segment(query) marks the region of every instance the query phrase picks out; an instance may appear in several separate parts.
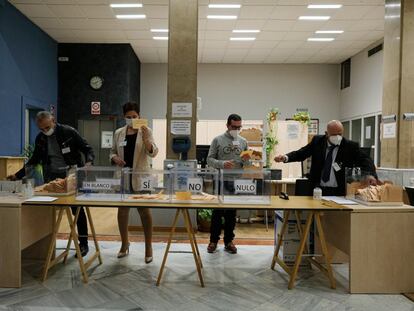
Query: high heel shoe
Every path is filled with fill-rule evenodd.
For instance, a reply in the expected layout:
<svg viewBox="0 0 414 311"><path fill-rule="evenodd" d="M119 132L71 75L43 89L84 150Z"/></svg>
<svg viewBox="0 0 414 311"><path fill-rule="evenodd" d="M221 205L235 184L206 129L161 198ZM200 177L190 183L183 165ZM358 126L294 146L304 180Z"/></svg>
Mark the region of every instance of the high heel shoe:
<svg viewBox="0 0 414 311"><path fill-rule="evenodd" d="M124 252L120 251L118 252L117 257L117 258L121 258L126 257L129 253L129 249L130 243L128 243L128 245L125 251Z"/></svg>
<svg viewBox="0 0 414 311"><path fill-rule="evenodd" d="M152 262L153 261L152 250L151 248L151 256L145 256L145 263L148 264Z"/></svg>

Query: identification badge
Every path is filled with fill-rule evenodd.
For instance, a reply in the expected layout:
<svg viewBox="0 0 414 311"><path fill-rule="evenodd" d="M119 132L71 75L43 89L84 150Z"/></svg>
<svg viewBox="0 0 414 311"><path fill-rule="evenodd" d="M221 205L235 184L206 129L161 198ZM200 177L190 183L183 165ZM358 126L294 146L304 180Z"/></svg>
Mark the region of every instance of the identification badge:
<svg viewBox="0 0 414 311"><path fill-rule="evenodd" d="M62 149L62 154L66 154L71 152L71 151L70 147L67 147Z"/></svg>
<svg viewBox="0 0 414 311"><path fill-rule="evenodd" d="M334 170L337 172L340 170L341 170L341 168L338 164L338 163L335 162L333 165Z"/></svg>
<svg viewBox="0 0 414 311"><path fill-rule="evenodd" d="M120 142L119 145L121 147L125 147L127 145L127 141L122 141L124 142Z"/></svg>
<svg viewBox="0 0 414 311"><path fill-rule="evenodd" d="M238 141L233 141L232 144L233 142L233 146L239 146L240 144L240 142Z"/></svg>

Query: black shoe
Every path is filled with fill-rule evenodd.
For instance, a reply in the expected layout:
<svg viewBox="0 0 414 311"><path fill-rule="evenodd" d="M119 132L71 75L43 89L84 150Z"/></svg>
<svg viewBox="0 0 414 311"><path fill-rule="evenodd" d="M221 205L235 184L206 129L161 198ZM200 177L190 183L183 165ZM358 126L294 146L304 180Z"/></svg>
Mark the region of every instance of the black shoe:
<svg viewBox="0 0 414 311"><path fill-rule="evenodd" d="M89 249L88 245L80 244L79 246L82 258L83 257L85 257L89 251ZM77 258L77 254L75 254L75 258Z"/></svg>

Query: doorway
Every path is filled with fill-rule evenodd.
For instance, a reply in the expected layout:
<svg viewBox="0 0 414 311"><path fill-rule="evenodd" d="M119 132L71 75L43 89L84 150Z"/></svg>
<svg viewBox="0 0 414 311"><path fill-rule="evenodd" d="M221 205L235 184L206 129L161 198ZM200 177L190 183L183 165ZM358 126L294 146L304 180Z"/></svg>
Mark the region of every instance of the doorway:
<svg viewBox="0 0 414 311"><path fill-rule="evenodd" d="M92 146L95 155L94 166L110 166L109 158L110 150L112 146L112 140L113 134L116 128L116 117L110 116L103 116L99 118L78 120L78 130L81 136Z"/></svg>

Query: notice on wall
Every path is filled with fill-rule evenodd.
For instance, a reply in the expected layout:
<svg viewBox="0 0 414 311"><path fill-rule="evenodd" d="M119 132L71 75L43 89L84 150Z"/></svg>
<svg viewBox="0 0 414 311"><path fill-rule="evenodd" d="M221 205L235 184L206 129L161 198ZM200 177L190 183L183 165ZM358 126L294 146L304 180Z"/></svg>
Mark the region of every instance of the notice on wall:
<svg viewBox="0 0 414 311"><path fill-rule="evenodd" d="M287 135L289 140L293 140L298 139L299 135L299 124L287 124Z"/></svg>
<svg viewBox="0 0 414 311"><path fill-rule="evenodd" d="M365 131L365 139L371 139L371 126L366 126Z"/></svg>
<svg viewBox="0 0 414 311"><path fill-rule="evenodd" d="M191 118L192 116L192 103L172 103L172 118Z"/></svg>
<svg viewBox="0 0 414 311"><path fill-rule="evenodd" d="M102 131L101 136L101 148L105 149L109 149L112 148L113 140L113 132L111 131Z"/></svg>
<svg viewBox="0 0 414 311"><path fill-rule="evenodd" d="M171 134L176 135L191 135L191 120L172 120L171 123Z"/></svg>
<svg viewBox="0 0 414 311"><path fill-rule="evenodd" d="M100 115L101 111L101 103L99 102L91 102L91 114L94 115Z"/></svg>
<svg viewBox="0 0 414 311"><path fill-rule="evenodd" d="M396 138L396 122L391 122L393 123L383 123L383 138L385 139L389 139Z"/></svg>

